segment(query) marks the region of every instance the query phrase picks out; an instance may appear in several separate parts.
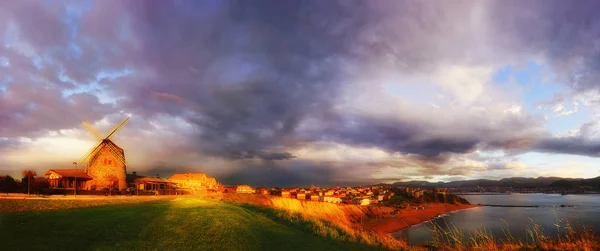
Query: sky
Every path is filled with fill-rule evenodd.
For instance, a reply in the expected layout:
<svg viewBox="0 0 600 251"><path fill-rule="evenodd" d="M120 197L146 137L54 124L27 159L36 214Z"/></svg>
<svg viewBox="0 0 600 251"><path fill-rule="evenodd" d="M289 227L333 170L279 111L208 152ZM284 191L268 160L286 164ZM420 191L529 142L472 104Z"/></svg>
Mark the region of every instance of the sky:
<svg viewBox="0 0 600 251"><path fill-rule="evenodd" d="M0 173L19 176L22 169L34 169L40 174L50 168L69 168L93 146L96 140L80 124L86 119L103 133L127 115L131 120L112 140L125 150L128 172L166 177L176 172L203 172L226 184L249 184L255 186L331 186L415 180L448 181L465 179L551 176L589 178L600 176L600 83L600 21L598 1L405 1L393 0L363 1L127 1L113 0L91 1L24 0L0 2Z"/></svg>

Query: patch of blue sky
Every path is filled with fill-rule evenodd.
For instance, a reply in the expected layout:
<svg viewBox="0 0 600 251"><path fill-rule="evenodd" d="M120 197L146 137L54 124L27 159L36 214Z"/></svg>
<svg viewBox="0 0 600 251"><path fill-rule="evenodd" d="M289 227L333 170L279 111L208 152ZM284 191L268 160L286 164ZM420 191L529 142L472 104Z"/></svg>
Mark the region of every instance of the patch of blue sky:
<svg viewBox="0 0 600 251"><path fill-rule="evenodd" d="M0 91L6 92L5 91L7 90L8 86L8 85L12 83L13 79L11 76L4 76L4 78L0 79Z"/></svg>
<svg viewBox="0 0 600 251"><path fill-rule="evenodd" d="M512 83L522 87L523 92L521 97L523 102L527 107L526 108L534 109L541 102L547 101L551 99L558 93L566 91L567 87L553 83L547 80L552 79L551 73L546 66L545 66L532 61L526 63L525 67L516 67L512 65L507 65L499 69L494 75L492 79L495 84L502 85Z"/></svg>
<svg viewBox="0 0 600 251"><path fill-rule="evenodd" d="M10 64L10 62L8 58L4 56L0 56L0 67L8 67Z"/></svg>
<svg viewBox="0 0 600 251"><path fill-rule="evenodd" d="M65 98L71 95L79 93L89 92L93 92L97 90L99 90L100 87L97 82L92 83L88 84L79 83L69 77L69 76L65 75L65 73L64 69L61 69L58 75L58 77L61 81L70 83L74 84L75 88L65 89L61 91L63 98Z"/></svg>
<svg viewBox="0 0 600 251"><path fill-rule="evenodd" d="M64 18L64 20L65 24L69 27L71 31L70 38L73 39L77 36L79 26L78 23L81 18L82 13L83 13L81 9L75 6L71 5L67 5L66 7L65 5L66 14Z"/></svg>
<svg viewBox="0 0 600 251"><path fill-rule="evenodd" d="M69 47L72 53L71 55L75 58L77 59L81 58L82 54L82 50L80 46L79 45L75 43L71 43Z"/></svg>
<svg viewBox="0 0 600 251"><path fill-rule="evenodd" d="M101 92L103 92L105 87L104 87L97 82L93 82L88 84L76 84L74 88L66 89L61 91L63 98L66 98L72 95L82 93L87 93L91 94L96 95ZM65 81L70 82L68 76L67 78L63 77L60 77L62 81Z"/></svg>
<svg viewBox="0 0 600 251"><path fill-rule="evenodd" d="M99 72L96 76L96 81L101 81L105 79L112 80L116 79L130 75L134 73L131 69L126 69L128 68L118 71L113 71L109 72L107 71L103 71Z"/></svg>
<svg viewBox="0 0 600 251"><path fill-rule="evenodd" d="M533 82L540 77L544 69L544 66L535 62L532 61L525 63L525 67L516 67L512 65L507 65L501 68L496 72L492 78L493 81L497 83L505 83L515 79L517 84L523 85L527 85Z"/></svg>
<svg viewBox="0 0 600 251"><path fill-rule="evenodd" d="M522 70L518 70L514 72L515 80L516 78L517 83L523 85L527 85L532 83L534 84L538 84L542 83L543 66L535 62L530 61L526 65L526 67Z"/></svg>
<svg viewBox="0 0 600 251"><path fill-rule="evenodd" d="M553 111L552 100L559 95L566 94L570 91L567 86L550 81L553 79L552 72L544 65L533 62L528 62L525 67L518 68L511 65L503 67L497 71L493 78L494 83L501 85L510 82L523 87L521 97L522 106L530 113L548 117L545 127L551 132L565 132L576 128L589 121L590 112L580 109L572 114L563 116L557 116ZM572 102L570 103L565 102L564 105L566 110L573 110ZM536 109L542 105L543 109Z"/></svg>
<svg viewBox="0 0 600 251"><path fill-rule="evenodd" d="M42 56L36 55L35 54L32 58L32 61L37 70L38 70L42 69L44 60Z"/></svg>
<svg viewBox="0 0 600 251"><path fill-rule="evenodd" d="M112 80L127 76L134 73L129 69L123 69L125 70L108 72L109 71L102 71L96 75L96 80L89 83L77 83L71 79L62 72L59 74L59 78L63 81L74 83L76 87L72 88L63 90L61 93L64 99L72 95L82 93L88 93L96 96L101 103L116 103L119 98L108 94L107 86L100 84L101 80Z"/></svg>
<svg viewBox="0 0 600 251"><path fill-rule="evenodd" d="M64 18L64 22L66 26L70 28L70 39L71 41L68 46L69 51L71 56L76 59L80 58L82 54L81 46L76 43L76 40L78 36L79 27L82 15L86 12L90 11L93 5L91 0L84 1L78 1L77 4L66 4L65 6L66 14Z"/></svg>
<svg viewBox="0 0 600 251"><path fill-rule="evenodd" d="M544 127L551 132L554 133L566 132L572 130L578 129L584 124L591 121L591 112L586 109L581 109L581 107L578 111L568 115L562 116L557 116L554 112L550 111L546 111L546 114L548 114L548 120Z"/></svg>
<svg viewBox="0 0 600 251"><path fill-rule="evenodd" d="M505 83L510 81L512 73L512 66L510 65L508 65L501 68L493 75L492 80L496 83Z"/></svg>

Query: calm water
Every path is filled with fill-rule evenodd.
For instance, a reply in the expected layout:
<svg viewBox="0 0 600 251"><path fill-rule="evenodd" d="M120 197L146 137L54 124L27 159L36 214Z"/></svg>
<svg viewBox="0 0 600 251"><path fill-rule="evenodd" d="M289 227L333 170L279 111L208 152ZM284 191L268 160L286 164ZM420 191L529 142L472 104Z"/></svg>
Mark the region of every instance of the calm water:
<svg viewBox="0 0 600 251"><path fill-rule="evenodd" d="M515 205L537 205L542 206L537 208L513 207L481 207L454 212L427 222L393 234L396 238L407 239L412 244L421 244L431 240L432 222L444 228L453 227L452 224L457 228L468 234L478 229L486 229L498 238L504 238L508 229L514 238L526 241L526 230L533 226L531 219L537 224L542 225L544 234L550 236L556 236L558 231L564 231L564 228L557 230L555 225L559 220L559 225L564 226L564 219L568 219L572 226L587 226L592 228L595 232L600 233L600 195L570 195L548 194L513 194L509 195L461 195L472 204ZM574 207L559 207L562 205L571 205Z"/></svg>

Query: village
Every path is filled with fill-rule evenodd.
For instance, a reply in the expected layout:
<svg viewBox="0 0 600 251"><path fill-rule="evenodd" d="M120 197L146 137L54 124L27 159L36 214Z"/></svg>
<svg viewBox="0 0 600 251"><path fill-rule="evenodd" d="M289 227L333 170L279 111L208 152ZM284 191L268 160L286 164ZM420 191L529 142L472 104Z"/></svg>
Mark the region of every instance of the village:
<svg viewBox="0 0 600 251"><path fill-rule="evenodd" d="M346 187L320 188L312 185L308 188L269 188L265 187L253 188L247 185L224 186L214 178L202 173L177 173L165 179L159 175L149 176L140 175L135 171L128 173L125 151L111 140L129 121L129 117L125 117L118 122L105 134L100 133L92 124L86 121L82 122L84 128L95 138L97 143L77 162L73 162L73 168L57 169L48 169L43 176L36 177L37 173L33 170L23 170L23 179L19 182L9 176L0 176L0 192L9 193L22 193L44 195L138 195L195 195L211 193L232 193L269 195L300 200L333 203L355 204L365 206L391 200L394 195L399 195L405 198L418 199L425 194L446 194L446 189L429 189L398 187L389 185Z"/></svg>
<svg viewBox="0 0 600 251"><path fill-rule="evenodd" d="M165 179L158 176L146 176L138 175L136 171L125 175L125 186L120 188L116 179L109 187L99 188L85 183L94 180L82 170L68 169L51 169L46 171L44 177L35 177L36 172L28 170L23 172L23 178L21 187L11 176L0 176L0 190L5 193L14 192L20 192L41 195L141 195L197 195L221 193L256 194L275 196L300 200L333 203L353 204L365 206L389 201L395 194L406 198L419 199L425 194L447 194L446 189L419 188L398 187L389 185L384 185L322 188L314 186L306 188L276 188L260 187L254 188L247 185L225 186L220 183L214 178L202 173L177 173ZM15 184L10 186L10 179Z"/></svg>
<svg viewBox="0 0 600 251"><path fill-rule="evenodd" d="M417 199L428 193L441 194L446 194L446 189L425 189L417 188L397 187L389 185L362 186L350 187L343 187L321 188L313 186L306 188L265 188L263 187L254 189L246 185L239 185L235 187L223 187L221 192L253 193L276 196L301 200L334 203L355 204L364 206L381 203L389 200L395 195L401 195L405 197Z"/></svg>

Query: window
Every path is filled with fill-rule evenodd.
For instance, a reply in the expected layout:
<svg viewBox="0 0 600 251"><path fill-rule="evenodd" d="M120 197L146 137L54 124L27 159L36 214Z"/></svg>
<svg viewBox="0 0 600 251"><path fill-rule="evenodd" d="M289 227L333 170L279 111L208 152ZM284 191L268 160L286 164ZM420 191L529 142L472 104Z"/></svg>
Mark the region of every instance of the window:
<svg viewBox="0 0 600 251"><path fill-rule="evenodd" d="M104 161L104 165L108 164L107 163L107 159L105 157Z"/></svg>
<svg viewBox="0 0 600 251"><path fill-rule="evenodd" d="M108 165L112 165L112 160L108 160Z"/></svg>

